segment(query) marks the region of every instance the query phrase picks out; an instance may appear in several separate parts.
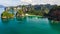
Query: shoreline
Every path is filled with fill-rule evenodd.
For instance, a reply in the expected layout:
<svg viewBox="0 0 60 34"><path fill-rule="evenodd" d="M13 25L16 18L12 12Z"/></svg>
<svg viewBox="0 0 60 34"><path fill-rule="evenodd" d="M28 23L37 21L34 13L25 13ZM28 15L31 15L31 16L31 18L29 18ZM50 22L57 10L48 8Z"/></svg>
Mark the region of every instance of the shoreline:
<svg viewBox="0 0 60 34"><path fill-rule="evenodd" d="M25 13L25 16L35 16L42 17L44 16L34 15L28 15L30 14L26 15Z"/></svg>

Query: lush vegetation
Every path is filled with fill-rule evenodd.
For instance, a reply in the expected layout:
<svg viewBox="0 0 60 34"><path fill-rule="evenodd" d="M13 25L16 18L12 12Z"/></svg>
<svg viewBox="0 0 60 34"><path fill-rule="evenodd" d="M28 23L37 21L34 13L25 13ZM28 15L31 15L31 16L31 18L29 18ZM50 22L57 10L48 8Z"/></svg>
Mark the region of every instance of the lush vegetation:
<svg viewBox="0 0 60 34"><path fill-rule="evenodd" d="M23 9L19 9L16 14L17 17L24 16L26 13L30 15L34 15L43 16L46 14L48 14L49 10L49 9L45 7L40 7L43 9L35 9L35 7L33 6L29 7L29 8L23 5L22 8ZM9 11L4 11L1 16L5 18L9 18L13 17L13 13L11 11L9 14ZM11 7L12 11L15 11L12 9ZM27 10L26 11L26 9L27 9Z"/></svg>
<svg viewBox="0 0 60 34"><path fill-rule="evenodd" d="M26 13L33 15L45 16L44 15L49 13L49 10L47 8L43 9L45 8L37 10L35 9L31 9L31 10L27 12Z"/></svg>
<svg viewBox="0 0 60 34"><path fill-rule="evenodd" d="M13 18L15 16L7 11L4 11L1 15L2 18Z"/></svg>
<svg viewBox="0 0 60 34"><path fill-rule="evenodd" d="M37 5L39 6L30 6L32 5L27 6L23 5L22 8L17 10L16 17L20 17L26 15L24 14L33 15L45 17L49 17L48 18L59 20L60 16L59 17L60 13L60 6L58 6L54 5L53 7L51 6L53 8L49 8L43 5L44 6ZM10 18L14 17L15 14L11 11L14 11L15 11L13 7L12 7L10 11L12 12L9 13L9 11L4 11L1 16L3 18ZM47 6L48 6L48 5L47 4ZM58 18L59 19L57 19L57 18Z"/></svg>
<svg viewBox="0 0 60 34"><path fill-rule="evenodd" d="M24 16L24 12L22 10L18 10L18 12L16 14L17 17Z"/></svg>

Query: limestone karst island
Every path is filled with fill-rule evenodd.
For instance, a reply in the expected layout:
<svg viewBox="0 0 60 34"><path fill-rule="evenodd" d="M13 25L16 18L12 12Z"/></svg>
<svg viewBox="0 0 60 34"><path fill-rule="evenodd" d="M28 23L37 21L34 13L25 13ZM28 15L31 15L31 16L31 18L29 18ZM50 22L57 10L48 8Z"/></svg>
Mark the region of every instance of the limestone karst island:
<svg viewBox="0 0 60 34"><path fill-rule="evenodd" d="M10 18L19 17L32 16L37 16L44 17L48 17L50 19L58 21L60 20L60 16L59 18L60 12L59 13L60 9L60 6L47 4L45 5L34 5L28 4L30 5L24 5L12 6L6 7L5 6L4 11L1 15L1 18Z"/></svg>

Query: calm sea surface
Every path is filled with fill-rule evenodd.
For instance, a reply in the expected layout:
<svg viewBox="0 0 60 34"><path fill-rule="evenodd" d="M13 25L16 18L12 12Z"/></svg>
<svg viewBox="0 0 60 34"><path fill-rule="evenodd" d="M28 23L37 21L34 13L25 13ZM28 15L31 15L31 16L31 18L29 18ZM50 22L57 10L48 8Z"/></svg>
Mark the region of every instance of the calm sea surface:
<svg viewBox="0 0 60 34"><path fill-rule="evenodd" d="M0 17L0 34L60 34L60 23L53 23L55 22L51 23L53 22L47 19L49 18L41 18L37 16L30 16L28 17L23 17L19 18L7 19L1 19ZM3 9L0 9L0 15L3 11Z"/></svg>

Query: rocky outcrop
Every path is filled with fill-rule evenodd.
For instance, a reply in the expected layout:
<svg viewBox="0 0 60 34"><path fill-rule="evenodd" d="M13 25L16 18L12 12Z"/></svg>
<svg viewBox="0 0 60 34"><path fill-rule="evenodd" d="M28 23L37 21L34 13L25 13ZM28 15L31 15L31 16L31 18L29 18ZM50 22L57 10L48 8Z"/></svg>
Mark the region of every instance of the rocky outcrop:
<svg viewBox="0 0 60 34"><path fill-rule="evenodd" d="M9 13L7 12L9 11L5 11L1 14L1 18L13 18L15 16L13 14Z"/></svg>
<svg viewBox="0 0 60 34"><path fill-rule="evenodd" d="M53 20L60 21L60 6L57 6L53 8L49 11L49 19Z"/></svg>
<svg viewBox="0 0 60 34"><path fill-rule="evenodd" d="M17 14L16 12L16 17L19 17L24 16L24 12L22 10L18 10Z"/></svg>

